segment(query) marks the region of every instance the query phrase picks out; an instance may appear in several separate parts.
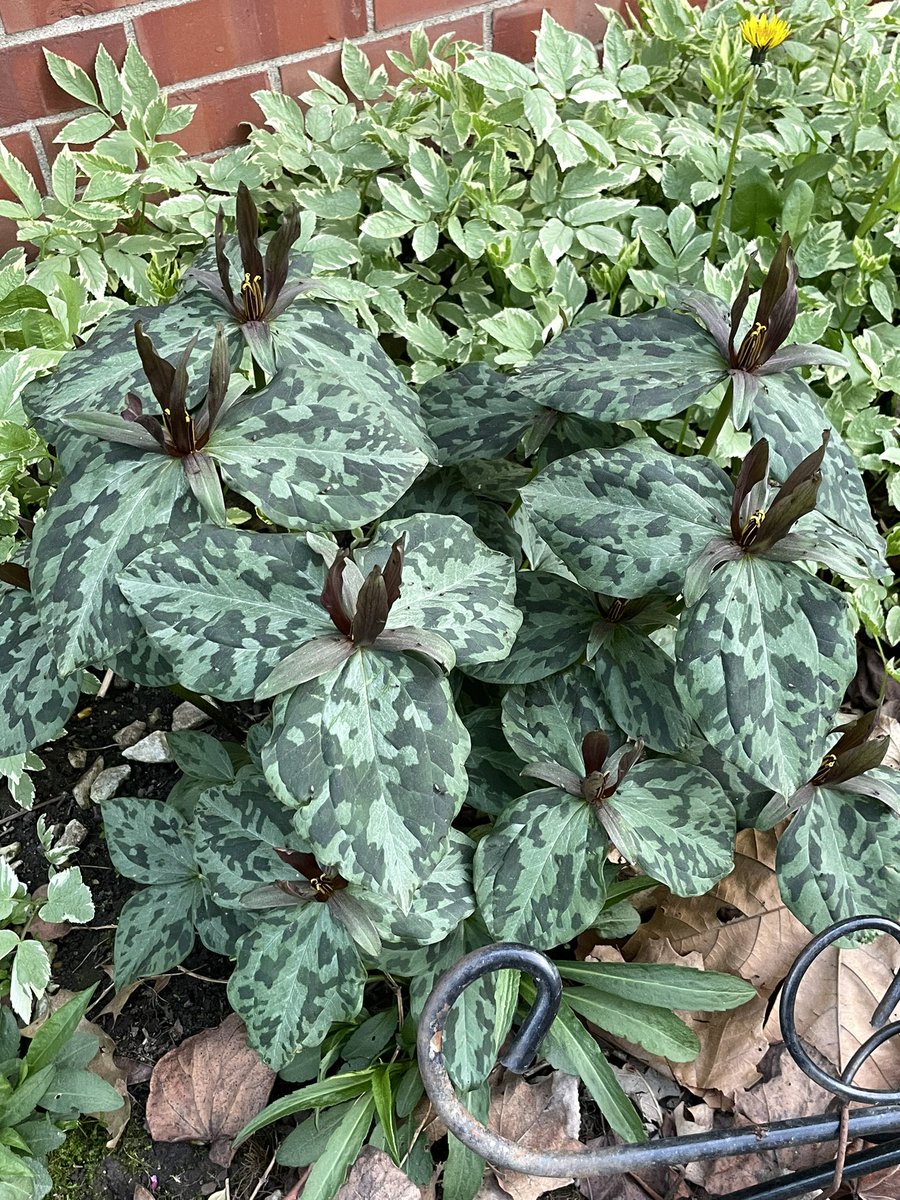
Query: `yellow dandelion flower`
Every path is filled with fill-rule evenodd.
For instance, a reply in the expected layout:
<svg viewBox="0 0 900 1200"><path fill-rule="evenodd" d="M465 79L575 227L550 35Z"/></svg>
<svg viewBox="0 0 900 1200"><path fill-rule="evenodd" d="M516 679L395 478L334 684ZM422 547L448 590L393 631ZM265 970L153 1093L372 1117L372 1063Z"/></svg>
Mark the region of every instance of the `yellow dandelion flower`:
<svg viewBox="0 0 900 1200"><path fill-rule="evenodd" d="M790 34L790 25L782 18L764 13L759 15L752 16L741 22L740 28L743 39L753 50L751 61L755 63L762 62L767 52L782 44Z"/></svg>

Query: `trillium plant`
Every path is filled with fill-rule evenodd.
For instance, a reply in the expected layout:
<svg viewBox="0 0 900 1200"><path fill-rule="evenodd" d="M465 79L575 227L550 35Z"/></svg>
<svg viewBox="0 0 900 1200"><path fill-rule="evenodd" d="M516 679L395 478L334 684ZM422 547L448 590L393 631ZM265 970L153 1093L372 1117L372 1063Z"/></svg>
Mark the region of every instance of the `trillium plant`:
<svg viewBox="0 0 900 1200"><path fill-rule="evenodd" d="M118 985L175 968L199 939L235 962L228 995L264 1060L284 1071L369 1012L385 982L410 991L404 1014L414 1020L436 975L468 949L505 937L554 951L587 931L624 938L638 925L630 895L662 884L680 897L703 894L730 871L737 827L786 825L778 861L784 901L812 931L851 913L892 909L900 845L900 798L864 723L839 731L837 714L855 666L853 621L828 572L859 580L884 576L883 546L850 454L797 370L837 356L789 341L797 308L797 270L786 238L761 279L752 264L729 311L710 296L682 293L679 308L575 323L513 375L474 362L413 390L378 342L303 289L302 264L291 258L296 218L260 239L256 210L245 190L238 198L236 240L219 217L214 242L169 305L111 313L87 342L24 391L26 410L57 453L62 478L2 594L3 754L23 754L59 732L76 706L82 670L107 668L142 685L173 685L218 703L233 737L227 745L208 733L173 733L170 747L183 774L167 800L112 799L102 809L114 865L141 886L120 914L114 954ZM664 1006L728 1007L748 997L743 988L668 966L637 1021L620 976L583 966L547 1042L550 1061L582 1075L617 1132L635 1139L643 1129L578 1015L673 1057L696 1052L690 1033ZM461 1088L481 1089L517 1005L519 982L504 974L471 989L461 1003L450 1067ZM721 404L705 452L690 454L666 439L667 422L696 404ZM716 434L747 428L743 458L720 453Z"/></svg>

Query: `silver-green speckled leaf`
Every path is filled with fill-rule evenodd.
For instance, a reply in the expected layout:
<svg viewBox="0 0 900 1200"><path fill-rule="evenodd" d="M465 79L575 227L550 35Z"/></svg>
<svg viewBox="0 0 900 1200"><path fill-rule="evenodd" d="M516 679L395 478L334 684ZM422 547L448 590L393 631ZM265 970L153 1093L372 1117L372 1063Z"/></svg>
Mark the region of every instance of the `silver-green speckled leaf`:
<svg viewBox="0 0 900 1200"><path fill-rule="evenodd" d="M691 736L692 724L682 708L675 686L675 664L662 648L638 630L622 625L610 629L598 647L592 662L606 704L616 724L633 740L641 738L649 748L673 755L686 745Z"/></svg>
<svg viewBox="0 0 900 1200"><path fill-rule="evenodd" d="M530 397L542 405L604 422L654 420L678 414L727 376L727 367L710 336L690 318L663 308L626 318L610 317L577 325L556 337L516 378Z"/></svg>
<svg viewBox="0 0 900 1200"><path fill-rule="evenodd" d="M727 530L733 489L724 473L705 458L683 459L667 454L647 438L607 451L585 451L553 463L521 492L523 504L540 534L584 587L621 598L641 597L655 591L678 593L688 566L715 536Z"/></svg>
<svg viewBox="0 0 900 1200"><path fill-rule="evenodd" d="M214 953L230 958L234 957L239 939L252 928L254 921L253 917L240 911L222 908L213 900L205 889L196 906L193 917L197 935L204 946Z"/></svg>
<svg viewBox="0 0 900 1200"><path fill-rule="evenodd" d="M280 799L297 808L296 827L321 862L337 865L344 877L391 896L407 909L423 875L444 855L451 821L465 797L467 783L464 766L469 749L469 737L455 710L447 682L431 665L409 656L359 650L341 667L277 699L273 711L273 734L262 755L266 778Z"/></svg>
<svg viewBox="0 0 900 1200"><path fill-rule="evenodd" d="M695 737L675 757L682 761L700 766L716 779L733 805L737 819L737 829L754 827L759 814L771 798L771 790L727 759L705 741Z"/></svg>
<svg viewBox="0 0 900 1200"><path fill-rule="evenodd" d="M233 781L207 789L198 804L195 815L196 835L195 853L209 890L218 905L230 909L241 909L244 896L256 888L280 881L295 881L299 878L296 868L285 862L276 854L276 848L298 848L298 840L291 821L291 812L273 796L264 779L252 766L241 770Z"/></svg>
<svg viewBox="0 0 900 1200"><path fill-rule="evenodd" d="M471 740L471 747L466 766L469 783L466 803L478 812L496 816L509 804L521 796L526 785L521 776L522 763L511 750L502 731L500 708L475 708L463 718Z"/></svg>
<svg viewBox="0 0 900 1200"><path fill-rule="evenodd" d="M520 571L516 579L516 605L523 614L523 621L508 657L500 662L479 664L463 668L466 673L485 682L507 685L535 682L572 665L584 654L591 629L599 616L589 594L577 585L557 575L541 571Z"/></svg>
<svg viewBox="0 0 900 1200"><path fill-rule="evenodd" d="M885 547L872 516L863 479L848 447L821 408L818 399L805 382L792 374L762 377L760 390L751 408L750 427L754 441L766 437L770 448L770 469L774 478L783 482L802 460L821 445L823 430L830 430L830 437L823 464L815 508L853 536L869 570L879 578L886 572Z"/></svg>
<svg viewBox="0 0 900 1200"><path fill-rule="evenodd" d="M320 528L343 529L360 526L378 518L403 495L429 461L429 444L424 435L415 442L404 436L392 422L391 395L377 391L368 376L320 375L295 362L286 367L260 392L248 395L228 410L211 435L205 451L221 465L224 477L237 492L254 502L273 522L294 529Z"/></svg>
<svg viewBox="0 0 900 1200"><path fill-rule="evenodd" d="M181 462L164 455L142 455L124 448L98 446L92 469L66 477L52 496L45 516L36 526L31 555L32 590L50 650L64 675L83 665L104 665L112 655L124 649L141 633L141 625L119 589L116 577L127 564L147 547L166 538L184 536L200 522L196 504L187 492Z"/></svg>
<svg viewBox="0 0 900 1200"><path fill-rule="evenodd" d="M298 535L260 534L206 527L179 541L167 541L146 550L119 575L119 583L153 644L174 666L181 685L229 701L249 698L277 664L292 650L312 638L334 630L319 600L324 578L322 561Z"/></svg>
<svg viewBox="0 0 900 1200"><path fill-rule="evenodd" d="M732 870L736 824L733 808L717 781L701 768L662 758L643 761L633 766L615 792L600 803L597 813L615 847L631 862L648 875L666 884L675 894L685 896L701 895Z"/></svg>
<svg viewBox="0 0 900 1200"><path fill-rule="evenodd" d="M52 739L64 726L79 699L79 676L61 677L56 662L47 645L32 595L23 589L1 587L0 592L0 689L4 697L0 712L0 758L21 754Z"/></svg>
<svg viewBox="0 0 900 1200"><path fill-rule="evenodd" d="M503 812L491 833L479 841L475 861L475 885L480 913L493 936L500 940L518 941L548 951L571 940L593 924L607 896L603 870L608 842L585 801L554 788L529 793Z"/></svg>
<svg viewBox="0 0 900 1200"><path fill-rule="evenodd" d="M354 894L369 912L380 935L389 948L423 946L441 941L475 911L475 900L472 879L472 863L474 847L470 839L457 830L451 830L448 849L417 891L408 912L404 913L384 897L376 893L365 894L357 889Z"/></svg>
<svg viewBox="0 0 900 1200"><path fill-rule="evenodd" d="M613 722L592 668L583 664L541 681L509 688L503 697L502 706L503 731L514 752L526 763L553 762L568 768L580 777L584 772L582 741L587 733L602 729L609 737L611 748L616 749L625 740Z"/></svg>
<svg viewBox="0 0 900 1200"><path fill-rule="evenodd" d="M302 1048L319 1045L335 1021L353 1019L361 1010L366 973L355 945L343 924L332 915L329 904L313 902L269 913L238 943L236 967L228 982L228 1000L246 1024L250 1044L273 1070L281 1070Z"/></svg>
<svg viewBox="0 0 900 1200"><path fill-rule="evenodd" d="M142 798L118 797L102 803L101 808L108 850L113 863L119 873L140 883L166 885L199 878L188 824L175 809L163 802Z"/></svg>
<svg viewBox="0 0 900 1200"><path fill-rule="evenodd" d="M515 570L510 558L489 548L474 535L469 525L456 516L421 514L402 521L383 523L371 545L355 555L364 575L376 564L383 565L394 541L405 534L403 573L399 597L389 612L388 630L412 627L439 634L454 648L459 665L500 660L507 656L523 619L515 604Z"/></svg>
<svg viewBox="0 0 900 1200"><path fill-rule="evenodd" d="M437 447L441 465L448 465L480 458L503 458L512 451L540 411L540 405L516 382L516 378L496 372L485 363L477 361L429 380L418 393L428 430Z"/></svg>
<svg viewBox="0 0 900 1200"><path fill-rule="evenodd" d="M126 648L109 658L106 664L117 676L143 687L160 688L169 687L178 682L175 669L169 662L155 647L142 628Z"/></svg>
<svg viewBox="0 0 900 1200"><path fill-rule="evenodd" d="M676 642L676 683L685 708L713 747L760 783L788 796L813 775L823 756L831 721L857 666L846 603L839 592L799 568L746 557L739 562L725 564L713 575L706 595L682 615Z"/></svg>
<svg viewBox="0 0 900 1200"><path fill-rule="evenodd" d="M203 892L199 878L144 888L127 901L118 915L114 951L114 983L118 989L139 978L151 978L172 970L186 958L195 943L194 914Z"/></svg>
<svg viewBox="0 0 900 1200"><path fill-rule="evenodd" d="M789 909L812 932L817 932L840 920L866 913L895 912L900 891L900 816L878 801L837 788L817 787L789 824L779 841L776 857L776 869L781 895Z"/></svg>

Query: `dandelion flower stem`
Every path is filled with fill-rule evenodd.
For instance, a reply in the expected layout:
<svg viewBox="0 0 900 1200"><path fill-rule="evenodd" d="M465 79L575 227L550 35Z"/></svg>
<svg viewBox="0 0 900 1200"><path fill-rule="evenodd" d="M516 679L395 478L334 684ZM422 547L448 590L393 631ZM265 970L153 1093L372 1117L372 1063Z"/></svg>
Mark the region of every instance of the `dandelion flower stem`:
<svg viewBox="0 0 900 1200"><path fill-rule="evenodd" d="M719 243L725 208L728 200L735 167L738 146L756 77L755 71L745 87L737 117L728 160L722 186L708 253L709 261L714 264L716 251Z"/></svg>

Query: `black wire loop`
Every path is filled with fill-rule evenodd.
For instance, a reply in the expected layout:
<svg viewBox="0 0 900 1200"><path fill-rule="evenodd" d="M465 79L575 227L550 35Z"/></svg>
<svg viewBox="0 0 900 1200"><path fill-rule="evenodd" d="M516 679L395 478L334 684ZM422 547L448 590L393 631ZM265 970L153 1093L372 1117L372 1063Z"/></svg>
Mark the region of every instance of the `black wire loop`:
<svg viewBox="0 0 900 1200"><path fill-rule="evenodd" d="M508 1069L521 1074L534 1058L559 1009L562 989L557 968L543 953L515 943L499 943L469 953L440 977L421 1014L417 1043L420 1072L430 1101L449 1130L464 1144L495 1166L548 1178L578 1178L771 1151L803 1145L835 1141L839 1133L839 1115L830 1114L679 1137L575 1151L545 1151L519 1146L483 1125L458 1100L446 1069L444 1040L446 1020L452 1006L465 989L486 974L501 969L516 969L530 976L536 987L536 1000L501 1060ZM838 939L866 931L890 934L900 943L900 923L874 915L843 920L813 939L793 964L785 979L780 1006L782 1029L788 1050L806 1074L842 1099L876 1102L850 1113L849 1137L884 1142L900 1132L900 1091L879 1091L857 1087L852 1080L876 1048L900 1030L900 1021L889 1024L888 1019L900 1001L900 974L894 979L871 1019L876 1031L856 1052L839 1077L830 1075L813 1060L796 1031L796 1008L799 985L819 954ZM900 1140L853 1157L853 1174L900 1161ZM799 1175L774 1184L736 1194L744 1200L801 1195L808 1181L795 1190Z"/></svg>

